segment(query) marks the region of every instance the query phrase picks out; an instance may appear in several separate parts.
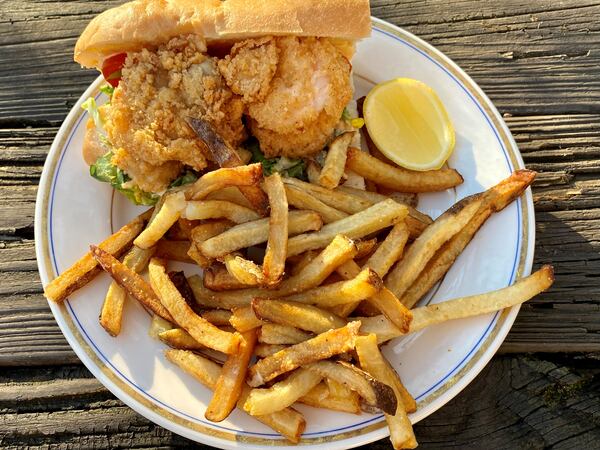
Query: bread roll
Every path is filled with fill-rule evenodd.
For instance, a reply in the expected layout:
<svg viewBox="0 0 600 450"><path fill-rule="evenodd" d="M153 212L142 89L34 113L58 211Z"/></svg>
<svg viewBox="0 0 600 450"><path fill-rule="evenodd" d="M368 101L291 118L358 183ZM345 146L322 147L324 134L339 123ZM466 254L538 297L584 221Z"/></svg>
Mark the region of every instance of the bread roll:
<svg viewBox="0 0 600 450"><path fill-rule="evenodd" d="M76 43L74 59L83 66L100 68L105 58L116 53L132 51L159 45L178 35L192 33L200 35L210 43L229 42L257 36L274 35L313 36L335 38L342 41L352 41L369 36L371 27L369 0L151 0L135 0L105 11L90 22Z"/></svg>

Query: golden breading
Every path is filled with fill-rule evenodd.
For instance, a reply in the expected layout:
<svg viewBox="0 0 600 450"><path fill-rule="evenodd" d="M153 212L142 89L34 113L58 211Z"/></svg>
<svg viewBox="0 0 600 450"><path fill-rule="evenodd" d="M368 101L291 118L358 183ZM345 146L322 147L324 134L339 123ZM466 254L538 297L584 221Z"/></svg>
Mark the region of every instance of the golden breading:
<svg viewBox="0 0 600 450"><path fill-rule="evenodd" d="M141 189L152 192L161 192L176 177L184 164L198 170L204 169L208 162L202 145L185 121L188 116L203 118L211 122L222 136L235 147L246 137L242 122L243 104L240 98L232 93L217 70L216 59L206 55L206 44L202 38L192 35L172 39L154 52L147 49L134 53L129 53L122 71L122 79L112 97L111 106L107 111L105 125L109 139L115 149L114 163L124 170Z"/></svg>
<svg viewBox="0 0 600 450"><path fill-rule="evenodd" d="M220 62L219 67L231 89L242 96L247 106L250 129L260 142L261 148L267 157L282 155L293 157L307 156L321 151L332 137L334 129L352 95L349 62L329 40L314 38L277 37L257 40L247 40L234 46L230 55ZM268 81L275 63L276 69L275 75ZM277 59L273 47L273 42L277 48Z"/></svg>
<svg viewBox="0 0 600 450"><path fill-rule="evenodd" d="M273 37L265 37L258 39L250 39L235 44L229 54L218 63L219 70L233 92L243 97L244 102L249 103L263 100L269 91L271 81L277 68L279 50Z"/></svg>

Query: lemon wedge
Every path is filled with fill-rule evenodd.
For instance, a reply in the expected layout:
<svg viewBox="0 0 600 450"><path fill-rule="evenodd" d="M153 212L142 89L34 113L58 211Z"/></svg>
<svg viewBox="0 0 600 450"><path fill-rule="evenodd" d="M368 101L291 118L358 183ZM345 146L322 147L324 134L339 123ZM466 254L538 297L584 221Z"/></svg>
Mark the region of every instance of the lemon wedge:
<svg viewBox="0 0 600 450"><path fill-rule="evenodd" d="M404 168L421 171L437 169L441 168L453 151L455 144L455 132L447 112L438 96L432 88L417 80L405 78L397 78L375 86L366 97L363 108L365 124L371 138L380 151L388 158Z"/></svg>

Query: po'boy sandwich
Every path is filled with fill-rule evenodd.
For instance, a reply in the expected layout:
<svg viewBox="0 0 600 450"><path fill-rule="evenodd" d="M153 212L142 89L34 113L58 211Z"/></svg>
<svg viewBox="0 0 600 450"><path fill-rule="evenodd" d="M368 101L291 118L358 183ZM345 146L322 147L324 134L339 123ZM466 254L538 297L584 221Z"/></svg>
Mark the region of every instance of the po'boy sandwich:
<svg viewBox="0 0 600 450"><path fill-rule="evenodd" d="M92 119L88 122L83 154L93 176L112 185L138 204L151 204L169 187L192 181L201 173L215 167L214 158L189 124L189 117L205 120L231 148L252 150L252 157L292 176L302 173L307 158L318 157L336 135L341 133L355 114L355 109L347 108L353 97L350 62L356 41L370 34L370 12L368 0L136 0L106 11L91 21L77 42L74 58L83 66L99 68L108 84L103 89L111 100L98 108L93 98L84 104Z"/></svg>

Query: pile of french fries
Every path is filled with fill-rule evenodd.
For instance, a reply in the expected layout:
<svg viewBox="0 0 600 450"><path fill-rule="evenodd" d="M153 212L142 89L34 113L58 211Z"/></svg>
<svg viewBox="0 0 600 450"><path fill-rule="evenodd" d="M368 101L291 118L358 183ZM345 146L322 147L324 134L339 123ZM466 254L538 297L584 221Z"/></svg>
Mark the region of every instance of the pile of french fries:
<svg viewBox="0 0 600 450"><path fill-rule="evenodd" d="M104 269L112 278L100 315L100 325L114 337L122 328L124 302L133 297L153 315L152 333L171 348L165 351L166 358L215 392L204 414L209 421L222 422L236 406L297 444L306 426L303 415L293 407L297 403L349 413L384 412L394 449L415 448L417 443L407 414L416 410L416 402L379 349L387 341L437 323L487 313L518 304L551 287L554 270L548 265L506 289L426 306L414 306L442 278L485 221L520 196L533 180L536 173L521 169L487 191L462 199L434 221L415 209L415 193L444 190L462 183L462 176L452 169L415 173L393 165L371 147L371 153L350 147L350 131L335 139L322 168L312 161L308 165L309 182L273 174L265 178L261 164L245 164L241 156L224 142L206 122L194 120L192 124L222 168L205 174L193 184L167 191L153 209L137 217L91 250L79 261L45 287L47 298L59 303ZM196 264L203 269L203 276L168 271L169 260ZM342 186L346 174L364 179L366 190Z"/></svg>

